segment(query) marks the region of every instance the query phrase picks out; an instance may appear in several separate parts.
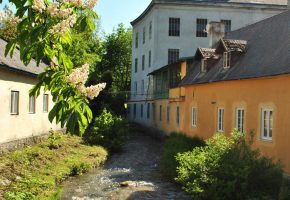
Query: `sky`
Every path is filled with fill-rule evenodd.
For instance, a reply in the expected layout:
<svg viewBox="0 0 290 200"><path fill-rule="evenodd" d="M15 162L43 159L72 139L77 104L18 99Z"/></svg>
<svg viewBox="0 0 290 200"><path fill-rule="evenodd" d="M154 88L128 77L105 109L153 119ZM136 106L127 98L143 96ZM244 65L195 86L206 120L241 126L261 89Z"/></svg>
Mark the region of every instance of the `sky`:
<svg viewBox="0 0 290 200"><path fill-rule="evenodd" d="M130 22L139 16L146 8L146 7L150 4L151 0L99 0L97 5L95 9L101 19L101 24L102 28L105 32L106 33L110 33L112 32L114 27L116 27L120 23L124 23L126 27L131 27ZM4 0L2 4L0 4L0 10L2 10L3 6L3 5L7 4L8 0Z"/></svg>

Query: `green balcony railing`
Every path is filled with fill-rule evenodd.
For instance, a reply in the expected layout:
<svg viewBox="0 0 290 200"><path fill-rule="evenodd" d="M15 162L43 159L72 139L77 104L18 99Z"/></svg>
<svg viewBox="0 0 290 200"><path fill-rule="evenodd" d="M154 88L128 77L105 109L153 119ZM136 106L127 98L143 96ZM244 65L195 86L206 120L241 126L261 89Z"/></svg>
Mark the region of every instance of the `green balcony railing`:
<svg viewBox="0 0 290 200"><path fill-rule="evenodd" d="M168 99L169 97L169 91L164 91L160 92L154 92L154 99Z"/></svg>

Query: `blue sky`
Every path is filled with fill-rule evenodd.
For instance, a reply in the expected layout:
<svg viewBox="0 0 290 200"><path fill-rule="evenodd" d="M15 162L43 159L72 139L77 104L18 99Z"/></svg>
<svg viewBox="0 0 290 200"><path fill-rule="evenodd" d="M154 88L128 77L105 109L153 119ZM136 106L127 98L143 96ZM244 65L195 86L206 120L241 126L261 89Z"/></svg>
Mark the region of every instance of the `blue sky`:
<svg viewBox="0 0 290 200"><path fill-rule="evenodd" d="M146 8L152 0L99 0L99 1L95 9L101 18L101 23L103 30L107 33L108 33L112 32L113 28L117 26L119 23L123 23L127 26L125 27L130 27L130 22L140 15ZM0 4L0 10L2 10L3 6L3 5L7 4L8 0L4 0L2 4Z"/></svg>

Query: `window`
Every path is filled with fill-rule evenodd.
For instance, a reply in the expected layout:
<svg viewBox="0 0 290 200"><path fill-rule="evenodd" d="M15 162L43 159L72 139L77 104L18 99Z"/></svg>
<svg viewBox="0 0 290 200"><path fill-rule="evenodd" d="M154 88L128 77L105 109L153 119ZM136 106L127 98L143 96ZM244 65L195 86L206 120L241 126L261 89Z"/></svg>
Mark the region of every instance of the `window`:
<svg viewBox="0 0 290 200"><path fill-rule="evenodd" d="M137 109L136 108L136 104L134 104L133 111L134 120L136 117L136 113Z"/></svg>
<svg viewBox="0 0 290 200"><path fill-rule="evenodd" d="M138 69L138 60L139 59L135 58L135 73L137 73Z"/></svg>
<svg viewBox="0 0 290 200"><path fill-rule="evenodd" d="M167 121L169 124L170 120L170 106L167 106Z"/></svg>
<svg viewBox="0 0 290 200"><path fill-rule="evenodd" d="M151 41L152 37L152 21L150 21L149 30L149 38Z"/></svg>
<svg viewBox="0 0 290 200"><path fill-rule="evenodd" d="M35 98L36 100L35 96L30 96L29 99L29 112L30 114L34 114L36 109L35 108Z"/></svg>
<svg viewBox="0 0 290 200"><path fill-rule="evenodd" d="M145 55L143 55L142 58L142 69L144 72L145 66Z"/></svg>
<svg viewBox="0 0 290 200"><path fill-rule="evenodd" d="M267 140L272 140L273 121L273 110L271 109L262 109L262 116L261 131L262 139Z"/></svg>
<svg viewBox="0 0 290 200"><path fill-rule="evenodd" d="M225 26L225 34L227 34L227 33L231 32L231 20L221 20L221 21Z"/></svg>
<svg viewBox="0 0 290 200"><path fill-rule="evenodd" d="M132 105L128 104L127 111L127 115L130 116L131 110L131 106Z"/></svg>
<svg viewBox="0 0 290 200"><path fill-rule="evenodd" d="M153 120L155 120L156 116L156 108L154 103L152 103L153 116Z"/></svg>
<svg viewBox="0 0 290 200"><path fill-rule="evenodd" d="M138 91L136 90L138 90L137 86L137 82L135 80L134 85L134 95L136 96Z"/></svg>
<svg viewBox="0 0 290 200"><path fill-rule="evenodd" d="M223 108L219 108L218 111L218 115L217 130L219 132L224 132L224 110Z"/></svg>
<svg viewBox="0 0 290 200"><path fill-rule="evenodd" d="M169 36L180 36L180 18L169 18Z"/></svg>
<svg viewBox="0 0 290 200"><path fill-rule="evenodd" d="M194 107L192 107L192 127L196 127L197 125L197 117L196 119L197 113L197 109Z"/></svg>
<svg viewBox="0 0 290 200"><path fill-rule="evenodd" d="M149 69L151 66L151 58L152 60L151 55L151 51L150 49L148 59L148 63Z"/></svg>
<svg viewBox="0 0 290 200"><path fill-rule="evenodd" d="M207 70L207 63L206 59L202 59L201 62L201 73L205 73Z"/></svg>
<svg viewBox="0 0 290 200"><path fill-rule="evenodd" d="M223 57L223 67L225 68L229 68L230 67L231 53L229 52L224 52Z"/></svg>
<svg viewBox="0 0 290 200"><path fill-rule="evenodd" d="M237 108L236 111L236 128L242 133L244 133L244 109L240 108Z"/></svg>
<svg viewBox="0 0 290 200"><path fill-rule="evenodd" d="M138 43L139 37L139 33L137 31L135 38L135 48L138 48Z"/></svg>
<svg viewBox="0 0 290 200"><path fill-rule="evenodd" d="M162 121L162 105L160 105L159 110L159 115L160 113L159 117L159 120Z"/></svg>
<svg viewBox="0 0 290 200"><path fill-rule="evenodd" d="M141 83L141 94L144 95L144 80L142 80Z"/></svg>
<svg viewBox="0 0 290 200"><path fill-rule="evenodd" d="M146 38L146 30L144 26L143 31L143 44L145 44Z"/></svg>
<svg viewBox="0 0 290 200"><path fill-rule="evenodd" d="M206 27L207 25L207 19L197 19L196 28L196 37L207 37Z"/></svg>
<svg viewBox="0 0 290 200"><path fill-rule="evenodd" d="M142 119L143 117L143 104L141 104L141 110L140 115Z"/></svg>
<svg viewBox="0 0 290 200"><path fill-rule="evenodd" d="M174 63L175 62L179 60L179 49L168 49L168 64Z"/></svg>
<svg viewBox="0 0 290 200"><path fill-rule="evenodd" d="M13 115L18 115L19 113L19 91L11 91L11 98L10 113Z"/></svg>
<svg viewBox="0 0 290 200"><path fill-rule="evenodd" d="M180 122L180 109L178 105L176 108L176 122L179 126Z"/></svg>
<svg viewBox="0 0 290 200"><path fill-rule="evenodd" d="M49 97L49 95L48 94L44 94L43 97L43 112L48 112Z"/></svg>
<svg viewBox="0 0 290 200"><path fill-rule="evenodd" d="M150 103L148 103L147 106L147 119L151 118L150 117Z"/></svg>

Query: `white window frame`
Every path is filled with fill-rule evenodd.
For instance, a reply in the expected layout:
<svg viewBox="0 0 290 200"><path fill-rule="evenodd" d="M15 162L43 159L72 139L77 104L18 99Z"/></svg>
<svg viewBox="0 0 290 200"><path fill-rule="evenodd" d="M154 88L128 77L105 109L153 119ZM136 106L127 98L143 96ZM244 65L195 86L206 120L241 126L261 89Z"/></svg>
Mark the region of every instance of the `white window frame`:
<svg viewBox="0 0 290 200"><path fill-rule="evenodd" d="M197 108L193 106L192 108L191 115L191 119L192 123L191 123L193 128L197 127Z"/></svg>
<svg viewBox="0 0 290 200"><path fill-rule="evenodd" d="M167 123L170 123L170 106L168 104L167 109Z"/></svg>
<svg viewBox="0 0 290 200"><path fill-rule="evenodd" d="M147 119L150 119L150 103L148 103L147 106Z"/></svg>
<svg viewBox="0 0 290 200"><path fill-rule="evenodd" d="M217 131L221 133L225 132L224 131L224 108L218 108L217 119Z"/></svg>
<svg viewBox="0 0 290 200"><path fill-rule="evenodd" d="M43 111L44 113L48 113L49 109L49 95L47 94L43 94Z"/></svg>
<svg viewBox="0 0 290 200"><path fill-rule="evenodd" d="M10 107L10 114L13 115L19 115L19 98L20 92L18 91L11 91Z"/></svg>
<svg viewBox="0 0 290 200"><path fill-rule="evenodd" d="M244 133L245 123L245 112L244 108L240 107L236 108L236 118L235 123L236 121L235 127L242 133ZM240 115L241 113L241 117Z"/></svg>
<svg viewBox="0 0 290 200"><path fill-rule="evenodd" d="M136 32L135 39L135 48L138 48L139 44L139 34L140 33Z"/></svg>
<svg viewBox="0 0 290 200"><path fill-rule="evenodd" d="M274 119L273 112L274 114L273 109L267 108L263 108L261 112L261 138L264 140L272 141L273 137L273 121ZM266 130L266 135L265 133ZM266 113L266 117L265 115Z"/></svg>
<svg viewBox="0 0 290 200"><path fill-rule="evenodd" d="M226 69L230 68L231 62L230 63L231 59L231 52L224 52L223 55L223 68Z"/></svg>
<svg viewBox="0 0 290 200"><path fill-rule="evenodd" d="M162 121L162 105L160 105L159 108L159 120Z"/></svg>
<svg viewBox="0 0 290 200"><path fill-rule="evenodd" d="M143 79L141 82L141 94L144 95L145 89L145 84Z"/></svg>
<svg viewBox="0 0 290 200"><path fill-rule="evenodd" d="M143 118L144 112L144 106L145 105L141 104L140 109L140 117Z"/></svg>
<svg viewBox="0 0 290 200"><path fill-rule="evenodd" d="M150 21L149 28L149 40L153 39L152 38L152 21Z"/></svg>
<svg viewBox="0 0 290 200"><path fill-rule="evenodd" d="M36 97L34 96L29 96L29 114L35 114L36 112Z"/></svg>
<svg viewBox="0 0 290 200"><path fill-rule="evenodd" d="M200 67L201 73L203 73L207 72L207 63L206 59L201 59L201 69Z"/></svg>
<svg viewBox="0 0 290 200"><path fill-rule="evenodd" d="M137 82L136 80L134 83L134 96L136 96L138 91L138 87Z"/></svg>
<svg viewBox="0 0 290 200"><path fill-rule="evenodd" d="M143 44L145 44L146 40L146 27L143 27Z"/></svg>
<svg viewBox="0 0 290 200"><path fill-rule="evenodd" d="M179 126L180 124L180 108L178 105L176 108L176 122Z"/></svg>

